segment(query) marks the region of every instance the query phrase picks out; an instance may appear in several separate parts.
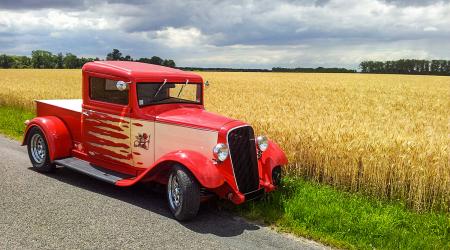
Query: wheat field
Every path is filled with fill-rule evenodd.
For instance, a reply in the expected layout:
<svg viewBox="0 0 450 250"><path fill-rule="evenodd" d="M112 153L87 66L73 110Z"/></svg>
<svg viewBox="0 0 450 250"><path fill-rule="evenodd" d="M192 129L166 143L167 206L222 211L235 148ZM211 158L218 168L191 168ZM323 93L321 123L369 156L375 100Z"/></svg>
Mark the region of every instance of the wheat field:
<svg viewBox="0 0 450 250"><path fill-rule="evenodd" d="M450 86L450 77L393 75L349 74L255 73L235 73L199 72L210 84L205 93L206 109L249 122L253 125L257 134L266 134L284 149L289 159L288 173L335 186L350 191L360 192L376 197L402 201L415 210L449 210L450 204L449 128ZM15 106L30 110L34 108L33 99L80 98L81 70L0 70L0 105Z"/></svg>

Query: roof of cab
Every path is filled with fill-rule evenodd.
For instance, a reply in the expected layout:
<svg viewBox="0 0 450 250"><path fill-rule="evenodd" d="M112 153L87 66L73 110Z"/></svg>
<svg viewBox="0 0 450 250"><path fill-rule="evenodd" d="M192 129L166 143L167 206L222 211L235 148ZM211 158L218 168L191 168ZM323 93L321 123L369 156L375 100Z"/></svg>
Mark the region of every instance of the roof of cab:
<svg viewBox="0 0 450 250"><path fill-rule="evenodd" d="M151 64L137 62L125 61L95 61L84 64L82 71L92 72L121 77L134 79L138 78L145 79L143 78L164 77L180 77L188 79L191 81L201 81L202 79L200 75L190 72L188 72L177 69Z"/></svg>

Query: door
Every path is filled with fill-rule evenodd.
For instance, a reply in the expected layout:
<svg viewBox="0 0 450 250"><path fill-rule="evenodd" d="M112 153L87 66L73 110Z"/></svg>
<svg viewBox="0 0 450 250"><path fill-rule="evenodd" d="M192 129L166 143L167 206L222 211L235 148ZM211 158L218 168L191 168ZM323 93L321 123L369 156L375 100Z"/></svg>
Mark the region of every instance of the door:
<svg viewBox="0 0 450 250"><path fill-rule="evenodd" d="M89 82L89 100L83 107L82 113L83 115L83 128L84 148L90 161L104 167L114 169L114 167L133 167L132 154L130 144L131 143L130 132L131 124L129 102L129 89L119 90L116 86L117 80L97 77L90 77ZM124 169L115 169L119 171Z"/></svg>
<svg viewBox="0 0 450 250"><path fill-rule="evenodd" d="M154 121L132 119L131 124L131 134L132 144L131 144L134 163L134 166L140 168L147 168L153 165L154 161L154 151L155 143L154 129L155 125Z"/></svg>

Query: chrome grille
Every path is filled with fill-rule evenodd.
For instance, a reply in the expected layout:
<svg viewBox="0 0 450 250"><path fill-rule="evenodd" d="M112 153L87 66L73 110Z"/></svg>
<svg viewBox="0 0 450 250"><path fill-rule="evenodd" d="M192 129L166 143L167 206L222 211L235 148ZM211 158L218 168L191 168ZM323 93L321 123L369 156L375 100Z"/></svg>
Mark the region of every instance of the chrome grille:
<svg viewBox="0 0 450 250"><path fill-rule="evenodd" d="M259 186L259 176L257 160L257 155L253 128L249 126L244 126L242 127L238 127L230 130L227 137L234 174L239 191L244 194L257 190Z"/></svg>

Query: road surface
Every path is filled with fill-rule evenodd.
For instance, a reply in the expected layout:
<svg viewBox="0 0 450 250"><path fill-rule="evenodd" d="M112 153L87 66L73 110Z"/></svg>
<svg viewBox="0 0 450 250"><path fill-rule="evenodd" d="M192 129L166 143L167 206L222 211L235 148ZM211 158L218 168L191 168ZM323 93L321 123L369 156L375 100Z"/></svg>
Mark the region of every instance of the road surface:
<svg viewBox="0 0 450 250"><path fill-rule="evenodd" d="M132 249L136 248L159 249L271 249L325 249L322 245L308 240L277 233L272 230L249 222L228 212L220 211L212 206L202 206L197 218L191 222L181 223L173 219L167 206L164 194L153 192L144 187L120 188L88 177L65 168L58 168L56 172L51 174L42 174L30 169L31 165L25 147L21 147L18 143L0 136L0 249L70 248L74 249L123 248Z"/></svg>

